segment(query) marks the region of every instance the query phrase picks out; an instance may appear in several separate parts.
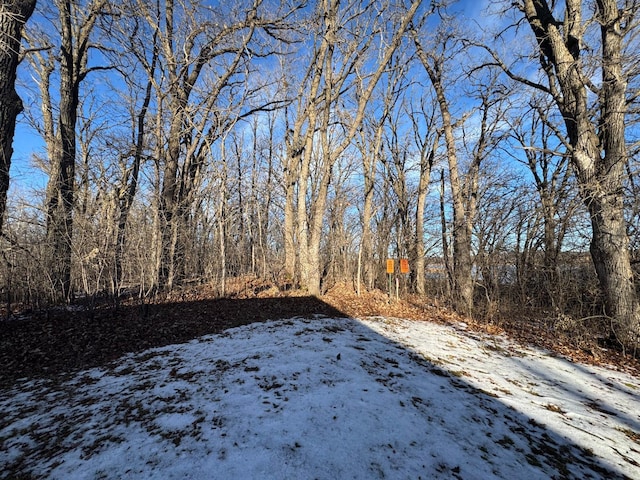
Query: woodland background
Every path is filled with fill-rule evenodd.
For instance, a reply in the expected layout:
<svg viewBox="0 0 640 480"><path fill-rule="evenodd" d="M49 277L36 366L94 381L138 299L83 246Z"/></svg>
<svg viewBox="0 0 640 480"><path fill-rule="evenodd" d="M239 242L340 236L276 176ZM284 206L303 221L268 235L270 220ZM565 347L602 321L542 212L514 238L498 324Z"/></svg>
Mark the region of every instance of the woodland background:
<svg viewBox="0 0 640 480"><path fill-rule="evenodd" d="M400 278L401 292L444 301L459 313L492 322L514 317L543 319L550 328L608 342L634 354L639 343L640 321L637 281L640 258L640 184L638 155L639 5L636 1L411 2L398 0L259 0L228 2L188 0L58 0L1 2L2 65L13 60L1 78L2 122L12 119L5 111L11 104L22 127L12 145L38 137L28 164L9 187L12 129L4 128L1 188L3 197L0 281L4 315L82 300L92 305L98 299L144 298L205 283L216 297L228 295L231 278L261 279L279 287L319 295L338 285L361 292L387 288L386 259L409 258L411 273ZM14 83L22 102L15 100Z"/></svg>

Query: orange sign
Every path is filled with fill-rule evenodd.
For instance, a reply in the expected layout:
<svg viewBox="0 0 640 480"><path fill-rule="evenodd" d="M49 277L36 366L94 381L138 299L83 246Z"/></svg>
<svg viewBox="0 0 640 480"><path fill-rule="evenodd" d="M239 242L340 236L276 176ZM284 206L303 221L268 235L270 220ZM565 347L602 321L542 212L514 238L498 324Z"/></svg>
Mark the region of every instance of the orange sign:
<svg viewBox="0 0 640 480"><path fill-rule="evenodd" d="M388 274L394 273L394 260L392 259L387 259L386 264L387 268L386 269Z"/></svg>
<svg viewBox="0 0 640 480"><path fill-rule="evenodd" d="M401 259L400 260L400 272L403 274L408 274L409 272L409 264L408 259L403 259L405 258Z"/></svg>

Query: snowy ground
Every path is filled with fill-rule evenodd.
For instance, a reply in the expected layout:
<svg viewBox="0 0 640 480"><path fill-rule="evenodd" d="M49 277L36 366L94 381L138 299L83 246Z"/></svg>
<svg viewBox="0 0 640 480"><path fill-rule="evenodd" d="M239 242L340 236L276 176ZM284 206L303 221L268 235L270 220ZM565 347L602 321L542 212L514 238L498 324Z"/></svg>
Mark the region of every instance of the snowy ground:
<svg viewBox="0 0 640 480"><path fill-rule="evenodd" d="M503 338L484 336L456 327L404 320L375 318L362 320L318 318L286 320L256 324L127 357L107 368L98 368L53 380L23 380L10 390L0 390L0 478L111 479L315 479L449 479L640 478L640 378L610 370L571 363L538 350L519 347Z"/></svg>

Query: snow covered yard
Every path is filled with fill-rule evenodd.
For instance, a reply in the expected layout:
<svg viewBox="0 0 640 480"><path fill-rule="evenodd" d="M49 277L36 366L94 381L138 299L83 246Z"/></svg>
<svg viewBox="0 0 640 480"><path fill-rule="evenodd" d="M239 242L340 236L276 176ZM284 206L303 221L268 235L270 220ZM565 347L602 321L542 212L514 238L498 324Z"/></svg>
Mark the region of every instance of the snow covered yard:
<svg viewBox="0 0 640 480"><path fill-rule="evenodd" d="M155 479L355 479L640 478L640 379L614 370L575 364L538 350L520 347L503 337L484 336L458 327L389 318L348 319L320 317L312 319L298 318L248 325L183 343L128 355L112 365L46 380L22 380L0 393L0 478L109 479L134 478Z"/></svg>

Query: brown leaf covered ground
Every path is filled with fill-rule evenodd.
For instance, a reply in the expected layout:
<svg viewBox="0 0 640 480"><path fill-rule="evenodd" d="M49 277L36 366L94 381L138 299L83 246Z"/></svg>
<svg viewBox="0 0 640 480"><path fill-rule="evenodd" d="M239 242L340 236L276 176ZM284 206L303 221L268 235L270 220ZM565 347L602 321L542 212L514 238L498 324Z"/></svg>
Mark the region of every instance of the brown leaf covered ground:
<svg viewBox="0 0 640 480"><path fill-rule="evenodd" d="M50 308L46 311L28 312L13 318L0 321L0 387L9 386L17 379L25 377L46 377L103 365L124 355L174 343L185 342L206 334L220 333L229 328L272 319L298 317L311 318L315 315L364 317L381 316L459 324L463 321L468 327L494 334L506 334L524 343L544 347L572 360L609 365L637 374L640 370L638 362L611 349L600 348L595 345L588 348L577 348L571 340L548 330L539 322L523 319L486 323L461 318L428 297L410 296L397 300L380 291L365 292L358 296L350 285L337 285L320 298L306 296L304 292L282 289L254 278L242 278L230 283L224 298L219 298L219 291L211 286L190 287L144 302L134 298L123 301L117 309L107 301L93 308L80 306Z"/></svg>

